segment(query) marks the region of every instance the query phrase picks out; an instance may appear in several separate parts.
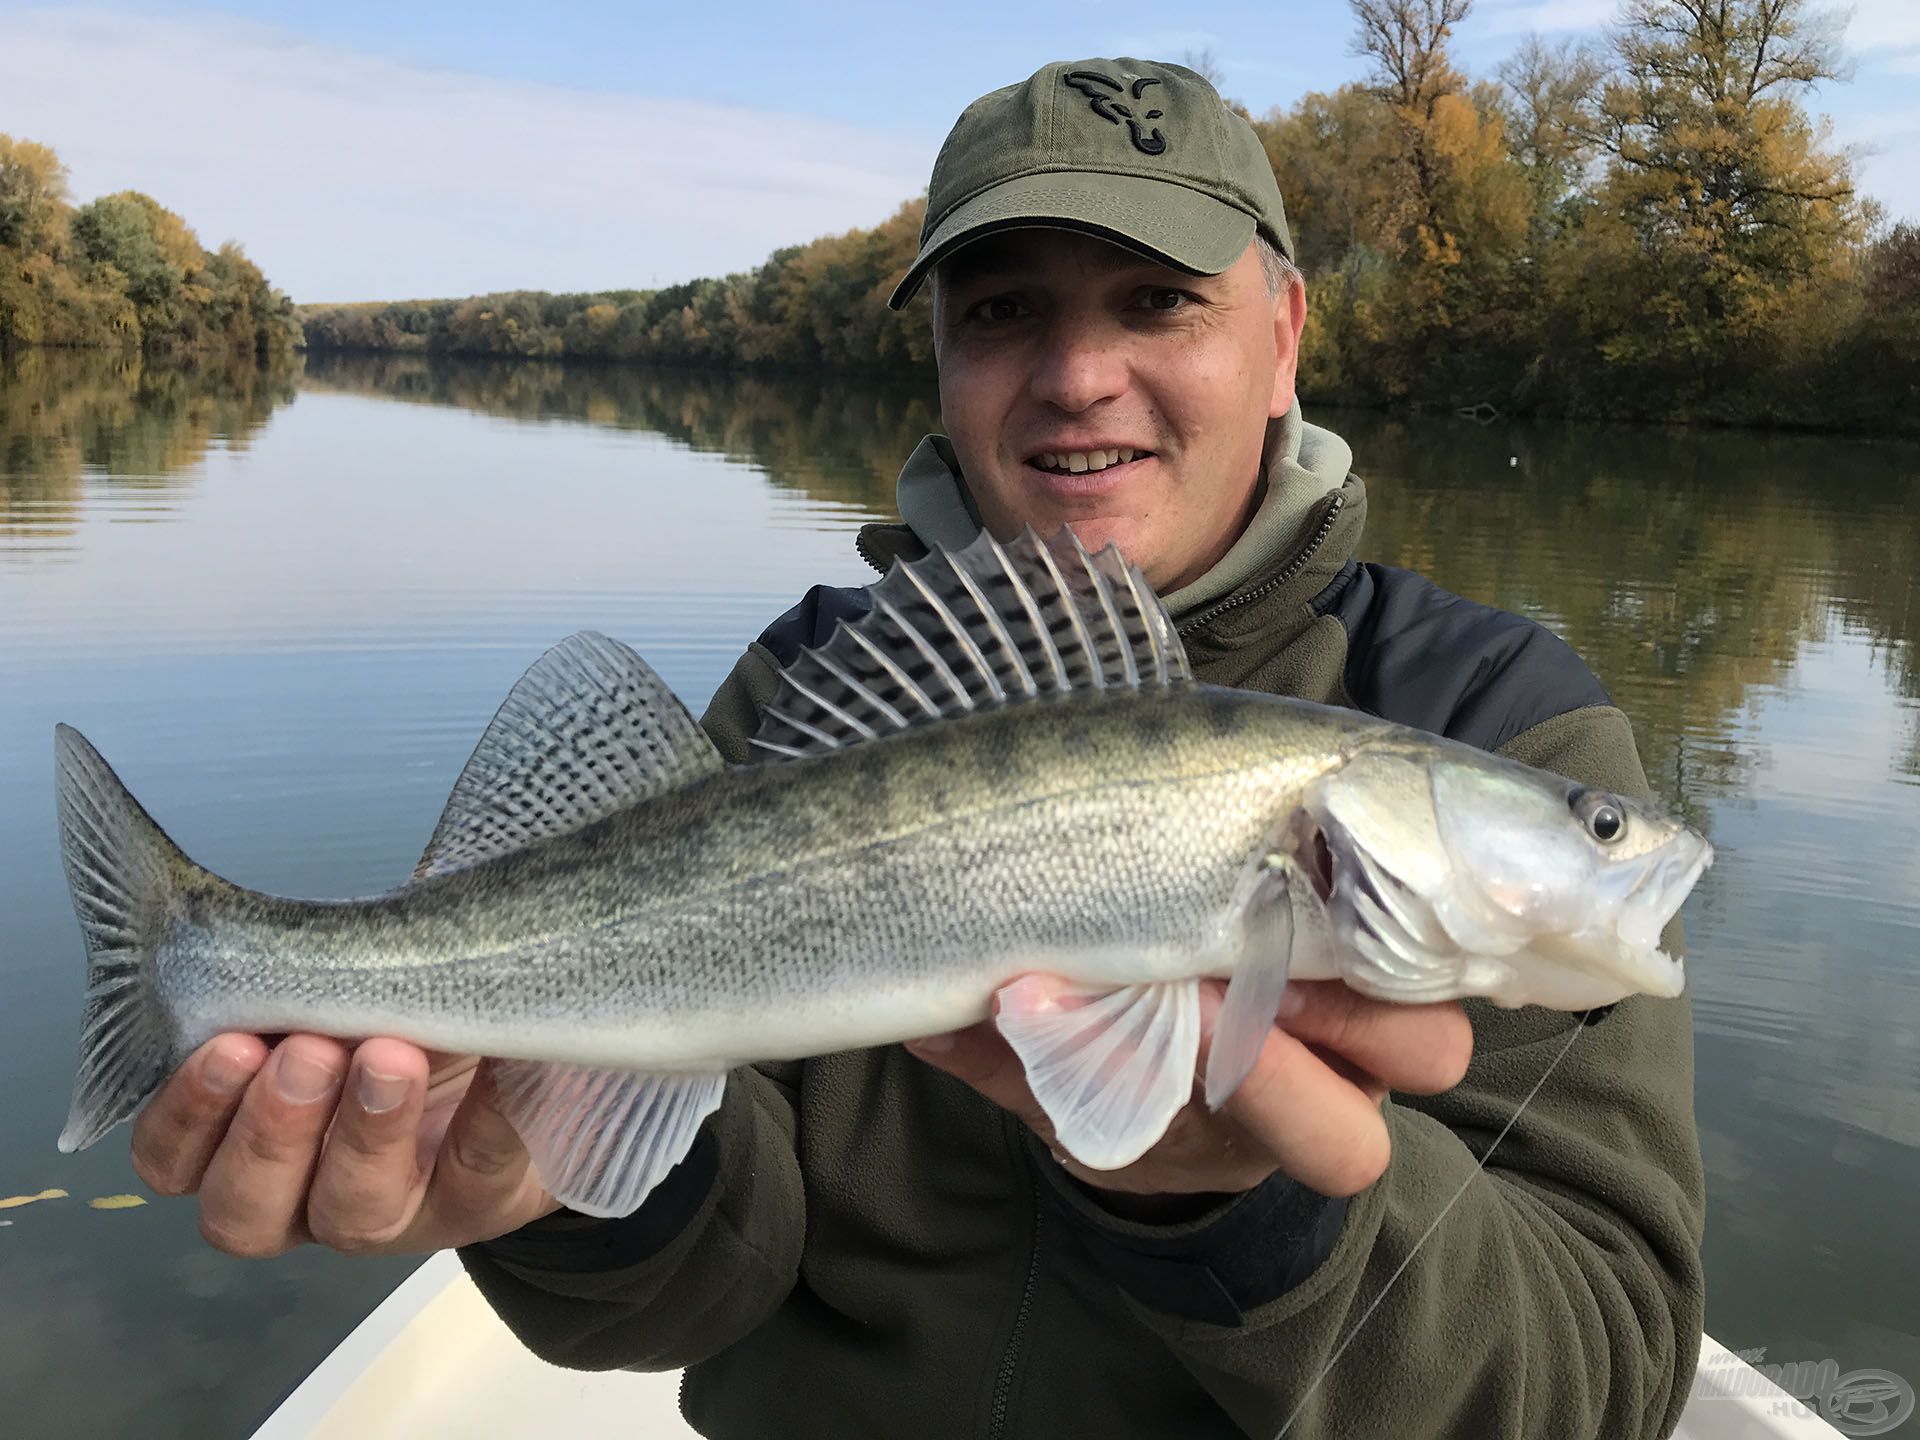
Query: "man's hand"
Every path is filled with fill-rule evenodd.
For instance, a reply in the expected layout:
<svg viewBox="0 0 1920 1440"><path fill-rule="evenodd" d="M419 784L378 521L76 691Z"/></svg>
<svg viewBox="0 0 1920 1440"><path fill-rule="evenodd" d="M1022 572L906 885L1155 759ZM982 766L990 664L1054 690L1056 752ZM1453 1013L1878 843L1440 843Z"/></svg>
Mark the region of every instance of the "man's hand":
<svg viewBox="0 0 1920 1440"><path fill-rule="evenodd" d="M909 1050L1016 1114L1047 1143L1070 1175L1103 1190L1135 1195L1228 1194L1247 1191L1278 1171L1329 1197L1354 1194L1372 1184L1388 1166L1389 1140L1380 1107L1390 1089L1419 1094L1442 1092L1461 1081L1471 1056L1473 1031L1459 1004L1408 1005L1369 1000L1336 981L1290 984L1255 1067L1218 1113L1210 1112L1199 1094L1175 1116L1162 1139L1134 1164L1112 1171L1089 1170L1059 1149L1050 1124L1028 1087L1020 1062L991 1020L948 1035L908 1043ZM1039 975L1023 977L996 999L996 1014L1008 1004L1034 1008L1075 1001L1061 996L1067 982ZM1220 981L1202 982L1202 1038L1196 1078L1204 1073L1214 1023L1225 991Z"/></svg>
<svg viewBox="0 0 1920 1440"><path fill-rule="evenodd" d="M312 1241L349 1254L422 1253L493 1238L560 1207L540 1186L519 1138L475 1079L477 1058L430 1054L400 1040L371 1038L354 1050L330 1038L293 1034L271 1049L258 1037L226 1033L198 1049L143 1110L134 1126L132 1155L135 1171L154 1192L168 1196L198 1194L202 1235L217 1249L241 1257L267 1257Z"/></svg>

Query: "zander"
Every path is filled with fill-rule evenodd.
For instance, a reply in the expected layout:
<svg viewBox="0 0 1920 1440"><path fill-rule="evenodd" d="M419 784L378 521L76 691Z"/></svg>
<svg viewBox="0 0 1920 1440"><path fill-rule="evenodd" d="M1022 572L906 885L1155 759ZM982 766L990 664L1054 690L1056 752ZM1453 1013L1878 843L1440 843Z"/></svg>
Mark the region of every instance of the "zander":
<svg viewBox="0 0 1920 1440"><path fill-rule="evenodd" d="M789 667L754 742L769 763L730 768L642 658L600 635L574 635L520 680L482 738L410 883L384 896L336 903L276 898L231 885L183 856L76 730L57 731L58 800L65 865L90 957L79 1074L61 1149L82 1149L134 1112L199 1043L224 1030L392 1037L489 1058L493 1084L549 1191L576 1211L628 1214L686 1153L733 1066L893 1043L981 1021L999 989L1028 971L1066 976L1082 1003L998 1017L1065 1149L1091 1168L1119 1168L1146 1152L1193 1093L1202 976L1229 980L1204 1076L1208 1104L1221 1105L1251 1068L1289 979L1338 979L1373 997L1420 1003L1469 996L1574 1010L1683 990L1683 971L1657 941L1712 856L1703 837L1641 805L1356 712L1194 683L1166 611L1114 549L1092 557L1066 533L1050 547L1031 534L897 565L869 590L870 610Z"/></svg>

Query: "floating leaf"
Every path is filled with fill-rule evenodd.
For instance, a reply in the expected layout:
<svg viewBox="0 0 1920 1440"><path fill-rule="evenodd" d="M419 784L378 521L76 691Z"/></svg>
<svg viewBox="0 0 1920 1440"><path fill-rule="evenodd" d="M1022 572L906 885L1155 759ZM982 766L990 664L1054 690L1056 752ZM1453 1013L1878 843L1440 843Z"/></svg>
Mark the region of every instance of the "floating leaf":
<svg viewBox="0 0 1920 1440"><path fill-rule="evenodd" d="M50 1188L33 1195L22 1195L0 1198L0 1210L16 1208L39 1201L66 1198L70 1192L57 1188Z"/></svg>
<svg viewBox="0 0 1920 1440"><path fill-rule="evenodd" d="M146 1205L147 1201L140 1196L122 1193L94 1198L87 1202L90 1208L98 1210L114 1210L131 1208Z"/></svg>

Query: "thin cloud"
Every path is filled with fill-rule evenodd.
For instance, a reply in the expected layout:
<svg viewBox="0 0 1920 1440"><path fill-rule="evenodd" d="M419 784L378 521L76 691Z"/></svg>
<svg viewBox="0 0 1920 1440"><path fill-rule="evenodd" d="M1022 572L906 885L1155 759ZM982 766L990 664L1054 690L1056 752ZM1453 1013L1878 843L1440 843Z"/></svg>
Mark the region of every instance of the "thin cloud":
<svg viewBox="0 0 1920 1440"><path fill-rule="evenodd" d="M113 10L17 12L6 19L8 88L0 105L0 129L52 145L68 165L77 199L135 187L182 214L208 244L238 238L271 278L301 301L455 295L510 288L577 290L666 283L753 266L775 247L877 221L923 187L939 137L911 138L798 115L663 98L582 91L441 71L314 43L227 17L151 18Z"/></svg>
<svg viewBox="0 0 1920 1440"><path fill-rule="evenodd" d="M1620 0L1525 0L1521 3L1487 7L1475 12L1473 19L1482 34L1492 37L1538 32L1542 34L1599 27L1613 21L1620 8Z"/></svg>

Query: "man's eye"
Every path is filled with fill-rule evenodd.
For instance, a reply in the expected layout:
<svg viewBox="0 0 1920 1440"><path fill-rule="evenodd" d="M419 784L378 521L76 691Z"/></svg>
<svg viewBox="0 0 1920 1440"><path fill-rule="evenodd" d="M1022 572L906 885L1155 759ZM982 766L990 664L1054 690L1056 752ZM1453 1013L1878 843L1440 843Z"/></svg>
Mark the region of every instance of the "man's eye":
<svg viewBox="0 0 1920 1440"><path fill-rule="evenodd" d="M1025 312L1025 308L1019 300L1011 296L995 296L978 302L966 311L968 318L990 322L1004 322L1020 318Z"/></svg>
<svg viewBox="0 0 1920 1440"><path fill-rule="evenodd" d="M1147 308L1162 311L1171 311L1182 308L1192 301L1194 297L1184 291L1170 288L1155 288L1146 292L1142 300Z"/></svg>

